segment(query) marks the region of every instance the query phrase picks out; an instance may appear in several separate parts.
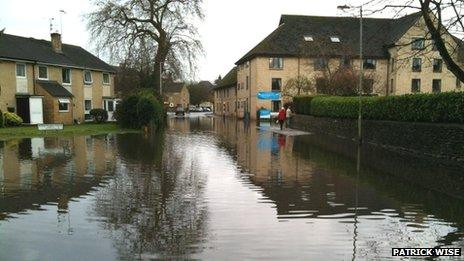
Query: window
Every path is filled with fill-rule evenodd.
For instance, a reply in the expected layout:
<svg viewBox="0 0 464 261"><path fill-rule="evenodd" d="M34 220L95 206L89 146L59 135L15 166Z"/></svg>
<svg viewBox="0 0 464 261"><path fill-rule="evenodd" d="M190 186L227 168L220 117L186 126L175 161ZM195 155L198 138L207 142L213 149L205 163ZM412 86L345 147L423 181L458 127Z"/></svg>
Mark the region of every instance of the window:
<svg viewBox="0 0 464 261"><path fill-rule="evenodd" d="M363 68L366 69L376 69L376 60L374 59L365 59L363 63Z"/></svg>
<svg viewBox="0 0 464 261"><path fill-rule="evenodd" d="M237 86L238 90L240 90L241 86L241 85L242 84L238 83L238 88Z"/></svg>
<svg viewBox="0 0 464 261"><path fill-rule="evenodd" d="M374 81L373 79L365 78L367 79L363 79L363 85L362 83L363 92L366 94L371 94L373 93L373 89Z"/></svg>
<svg viewBox="0 0 464 261"><path fill-rule="evenodd" d="M423 38L413 38L411 44L412 51L413 50L421 50L425 48L425 39Z"/></svg>
<svg viewBox="0 0 464 261"><path fill-rule="evenodd" d="M394 72L395 68L395 62L394 58L391 58L391 72Z"/></svg>
<svg viewBox="0 0 464 261"><path fill-rule="evenodd" d="M65 84L71 84L71 69L67 68L62 68L62 83Z"/></svg>
<svg viewBox="0 0 464 261"><path fill-rule="evenodd" d="M282 79L280 78L272 78L272 91L278 92L281 91L282 83Z"/></svg>
<svg viewBox="0 0 464 261"><path fill-rule="evenodd" d="M433 72L437 73L441 73L442 71L442 67L443 63L442 59L433 59Z"/></svg>
<svg viewBox="0 0 464 261"><path fill-rule="evenodd" d="M340 67L343 68L347 68L351 67L351 59L347 57L343 57L340 61Z"/></svg>
<svg viewBox="0 0 464 261"><path fill-rule="evenodd" d="M246 88L248 91L249 85L249 76L246 76Z"/></svg>
<svg viewBox="0 0 464 261"><path fill-rule="evenodd" d="M313 36L309 35L305 35L307 36L304 36L304 40L307 42L311 42L315 40L314 39Z"/></svg>
<svg viewBox="0 0 464 261"><path fill-rule="evenodd" d="M269 68L272 69L283 69L283 58L270 58L269 61Z"/></svg>
<svg viewBox="0 0 464 261"><path fill-rule="evenodd" d="M411 90L412 93L416 93L420 92L421 86L421 80L419 79L412 79Z"/></svg>
<svg viewBox="0 0 464 261"><path fill-rule="evenodd" d="M394 92L394 79L391 79L390 84L390 93L393 94Z"/></svg>
<svg viewBox="0 0 464 261"><path fill-rule="evenodd" d="M110 75L107 73L103 73L103 84L108 84L106 85L110 84Z"/></svg>
<svg viewBox="0 0 464 261"><path fill-rule="evenodd" d="M339 37L337 36L331 36L330 39L332 43L340 43L341 42Z"/></svg>
<svg viewBox="0 0 464 261"><path fill-rule="evenodd" d="M26 65L24 64L16 64L16 76L21 78L25 78L26 76Z"/></svg>
<svg viewBox="0 0 464 261"><path fill-rule="evenodd" d="M432 92L435 93L440 93L441 91L441 79L433 79L432 86Z"/></svg>
<svg viewBox="0 0 464 261"><path fill-rule="evenodd" d="M281 107L281 101L272 101L272 108L273 112L279 112L279 111Z"/></svg>
<svg viewBox="0 0 464 261"><path fill-rule="evenodd" d="M59 112L69 112L69 108L70 100L65 98L60 98L58 99L59 107Z"/></svg>
<svg viewBox="0 0 464 261"><path fill-rule="evenodd" d="M90 100L84 100L84 109L85 111L84 118L86 121L91 120L92 120L92 118L90 114L90 110L92 109L92 101Z"/></svg>
<svg viewBox="0 0 464 261"><path fill-rule="evenodd" d="M39 66L38 69L38 75L39 73L38 77L39 79L43 79L48 80L48 67L44 66Z"/></svg>
<svg viewBox="0 0 464 261"><path fill-rule="evenodd" d="M461 89L461 82L457 77L456 80L456 89Z"/></svg>
<svg viewBox="0 0 464 261"><path fill-rule="evenodd" d="M86 70L85 72L84 70L84 83L89 84L93 82L92 77L92 75L90 71Z"/></svg>
<svg viewBox="0 0 464 261"><path fill-rule="evenodd" d="M415 72L421 72L422 64L422 59L420 58L413 58L412 61L412 71Z"/></svg>
<svg viewBox="0 0 464 261"><path fill-rule="evenodd" d="M327 67L328 63L326 59L324 58L316 58L314 61L314 69L317 70L325 70Z"/></svg>

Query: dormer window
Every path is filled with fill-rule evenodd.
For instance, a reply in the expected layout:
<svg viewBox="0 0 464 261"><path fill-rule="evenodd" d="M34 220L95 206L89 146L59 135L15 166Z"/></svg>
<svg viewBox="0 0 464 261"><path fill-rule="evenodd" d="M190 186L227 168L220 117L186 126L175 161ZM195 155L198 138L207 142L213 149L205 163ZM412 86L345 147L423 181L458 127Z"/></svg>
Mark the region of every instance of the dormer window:
<svg viewBox="0 0 464 261"><path fill-rule="evenodd" d="M341 41L339 37L337 36L331 36L330 39L332 43L340 43Z"/></svg>
<svg viewBox="0 0 464 261"><path fill-rule="evenodd" d="M304 40L307 42L313 42L314 40L313 36L309 35L305 35L307 36L304 36Z"/></svg>

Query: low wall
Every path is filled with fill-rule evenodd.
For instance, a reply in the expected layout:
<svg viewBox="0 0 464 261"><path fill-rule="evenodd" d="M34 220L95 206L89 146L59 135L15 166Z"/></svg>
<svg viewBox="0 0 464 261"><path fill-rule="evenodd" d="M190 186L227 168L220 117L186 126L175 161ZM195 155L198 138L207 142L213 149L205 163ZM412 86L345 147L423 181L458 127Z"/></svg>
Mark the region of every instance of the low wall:
<svg viewBox="0 0 464 261"><path fill-rule="evenodd" d="M400 152L402 151L419 155L423 155L453 160L464 161L464 125L454 124L411 123L407 122L377 121L365 120L362 127L363 133L363 141L373 145L385 147ZM296 129L316 133L334 136L345 139L357 139L357 120L349 119L342 119L324 118L302 115L293 115L290 127Z"/></svg>

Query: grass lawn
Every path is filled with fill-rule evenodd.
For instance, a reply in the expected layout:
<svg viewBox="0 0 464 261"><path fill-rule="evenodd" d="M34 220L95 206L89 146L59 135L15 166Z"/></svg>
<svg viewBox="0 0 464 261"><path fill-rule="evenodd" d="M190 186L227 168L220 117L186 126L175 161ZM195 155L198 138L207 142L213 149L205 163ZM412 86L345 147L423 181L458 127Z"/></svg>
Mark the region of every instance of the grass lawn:
<svg viewBox="0 0 464 261"><path fill-rule="evenodd" d="M5 140L17 138L40 137L66 136L83 135L94 135L112 133L117 133L138 132L138 130L125 129L121 129L117 124L113 123L93 124L95 123L84 123L86 124L74 125L65 125L63 130L55 131L52 130L48 131L39 131L37 126L24 126L18 127L0 128L0 140Z"/></svg>

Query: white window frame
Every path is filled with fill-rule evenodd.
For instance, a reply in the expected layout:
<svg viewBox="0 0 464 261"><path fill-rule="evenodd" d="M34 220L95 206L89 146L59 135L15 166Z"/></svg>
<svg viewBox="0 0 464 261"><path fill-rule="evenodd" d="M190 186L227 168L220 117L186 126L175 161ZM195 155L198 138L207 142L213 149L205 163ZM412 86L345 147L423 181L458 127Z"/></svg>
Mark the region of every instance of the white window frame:
<svg viewBox="0 0 464 261"><path fill-rule="evenodd" d="M27 67L25 63L16 63L15 69L16 73L16 78L20 78L24 79L27 78ZM20 66L24 66L24 76L19 76L18 73L18 65Z"/></svg>
<svg viewBox="0 0 464 261"><path fill-rule="evenodd" d="M84 84L91 84L93 83L93 79L92 74L90 70L84 70L83 72L83 76ZM90 74L90 81L86 81L86 77L85 76L87 72Z"/></svg>
<svg viewBox="0 0 464 261"><path fill-rule="evenodd" d="M62 68L62 72L63 74L63 70L69 70L69 80L68 84L66 81L65 83L63 77L62 80L62 84L65 85L72 85L72 72L71 68L64 67Z"/></svg>
<svg viewBox="0 0 464 261"><path fill-rule="evenodd" d="M284 61L283 57L270 57L269 60L269 69L274 70L283 70L284 66ZM280 65L279 67L275 67L273 66L274 64L274 59L280 60Z"/></svg>
<svg viewBox="0 0 464 261"><path fill-rule="evenodd" d="M70 102L69 98L59 98L58 101L59 105L62 104L67 104L67 108L68 109L64 110L59 109L60 114L61 113L68 112L70 111L69 108L71 102Z"/></svg>
<svg viewBox="0 0 464 261"><path fill-rule="evenodd" d="M102 73L102 84L106 85L110 85L111 83L110 74L108 73ZM108 75L108 82L105 82L105 77L103 76Z"/></svg>
<svg viewBox="0 0 464 261"><path fill-rule="evenodd" d="M43 65L39 65L38 68L38 72L37 70L38 75L38 79L41 80L48 80L49 78L48 66ZM46 78L44 78L40 77L40 69L41 67L46 68Z"/></svg>

